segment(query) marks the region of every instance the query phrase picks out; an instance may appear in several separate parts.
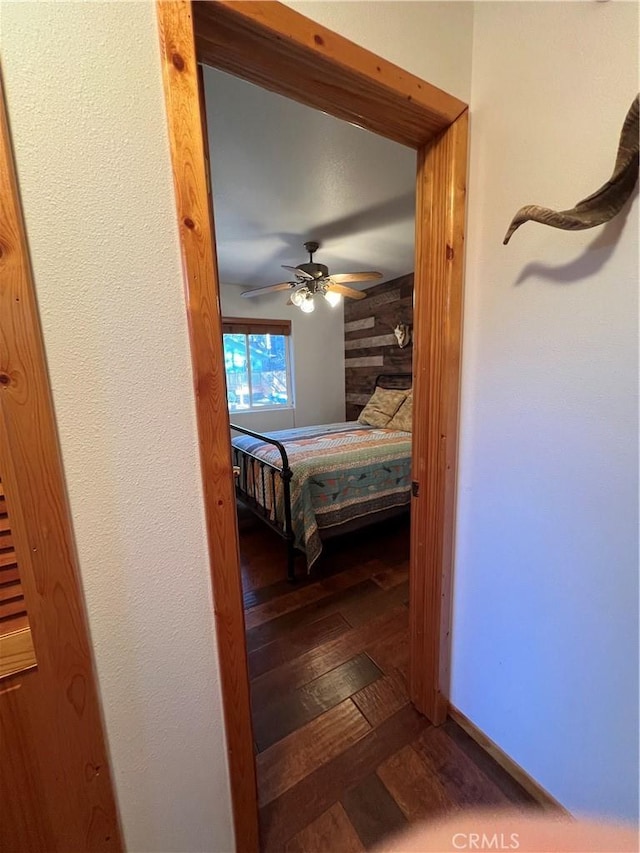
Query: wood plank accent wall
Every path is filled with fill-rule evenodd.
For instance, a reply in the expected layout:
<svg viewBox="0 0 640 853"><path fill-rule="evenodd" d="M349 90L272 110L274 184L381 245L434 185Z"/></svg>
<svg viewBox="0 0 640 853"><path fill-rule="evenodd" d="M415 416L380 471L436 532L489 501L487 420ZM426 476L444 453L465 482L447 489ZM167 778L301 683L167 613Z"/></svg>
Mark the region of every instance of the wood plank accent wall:
<svg viewBox="0 0 640 853"><path fill-rule="evenodd" d="M345 300L345 372L346 420L356 420L373 391L376 377L382 373L403 373L412 371L412 344L400 350L392 330L400 322L413 326L413 273L366 289L367 298L363 300Z"/></svg>

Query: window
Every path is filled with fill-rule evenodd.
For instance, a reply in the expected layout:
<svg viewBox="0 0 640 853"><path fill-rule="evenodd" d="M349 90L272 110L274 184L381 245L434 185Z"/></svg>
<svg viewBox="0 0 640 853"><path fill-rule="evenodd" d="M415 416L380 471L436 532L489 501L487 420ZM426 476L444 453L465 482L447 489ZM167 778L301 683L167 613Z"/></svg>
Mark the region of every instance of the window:
<svg viewBox="0 0 640 853"><path fill-rule="evenodd" d="M281 407L293 406L289 345L291 329L290 321L255 319L223 318L223 337L228 406L232 412Z"/></svg>

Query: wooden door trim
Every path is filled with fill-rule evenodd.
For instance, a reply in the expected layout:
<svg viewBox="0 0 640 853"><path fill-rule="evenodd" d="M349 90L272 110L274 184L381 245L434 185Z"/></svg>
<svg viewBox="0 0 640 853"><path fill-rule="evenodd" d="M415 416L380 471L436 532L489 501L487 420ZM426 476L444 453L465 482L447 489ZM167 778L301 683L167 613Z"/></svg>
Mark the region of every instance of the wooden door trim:
<svg viewBox="0 0 640 853"><path fill-rule="evenodd" d="M416 212L416 246L414 327L421 331L414 339L413 479L420 486L412 504L410 602L410 649L409 690L412 701L437 726L447 717L450 667L450 644L451 602L454 549L456 480L462 327L465 205L468 137L468 114L466 110L432 143L422 147L418 153Z"/></svg>
<svg viewBox="0 0 640 853"><path fill-rule="evenodd" d="M216 631L226 733L236 845L239 851L258 851L257 795L243 606L239 560L235 492L233 481L216 254L203 133L204 105L200 98L197 63L190 2L165 2L160 1L157 5L164 86L190 339L211 578L213 589Z"/></svg>
<svg viewBox="0 0 640 853"><path fill-rule="evenodd" d="M79 575L40 322L8 126L3 89L0 83L0 464L37 666L3 679L0 691L3 748L2 786L3 818L0 835L5 843L5 832L18 833L13 842L23 849L123 850L105 741L84 604ZM36 796L39 801L38 815L33 815L25 805ZM5 747L10 739L21 746L13 751Z"/></svg>
<svg viewBox="0 0 640 853"><path fill-rule="evenodd" d="M411 701L436 724L446 718L449 663L450 590L452 576L463 277L463 250L468 119L466 104L279 3L221 0L162 2L157 3L166 104L192 354L208 536L237 848L245 852L258 850L256 786L251 749L252 736L230 442L222 352L217 264L201 131L204 106L197 85L197 61L207 64L418 149L416 248L416 316L420 331L415 356L416 392L414 475L420 487L413 509L410 597Z"/></svg>
<svg viewBox="0 0 640 853"><path fill-rule="evenodd" d="M198 61L219 69L416 149L445 129L466 109L466 104L440 89L278 2L257 2L253 0L202 0L193 4L194 30Z"/></svg>

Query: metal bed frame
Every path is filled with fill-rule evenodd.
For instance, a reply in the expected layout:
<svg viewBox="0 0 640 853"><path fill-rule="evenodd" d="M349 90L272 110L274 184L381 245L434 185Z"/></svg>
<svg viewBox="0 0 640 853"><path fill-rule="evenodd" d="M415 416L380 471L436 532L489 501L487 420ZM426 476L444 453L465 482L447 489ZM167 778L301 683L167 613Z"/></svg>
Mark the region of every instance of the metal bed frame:
<svg viewBox="0 0 640 853"><path fill-rule="evenodd" d="M291 483L293 472L289 465L288 455L284 444L268 435L253 431L235 424L230 424L230 430L258 439L267 444L273 445L279 452L280 460L279 464L266 461L255 454L232 445L232 456L234 469L236 498L266 524L286 542L287 552L287 577L290 582L295 582L295 536L293 530L291 504ZM411 385L412 373L399 373L397 374L381 374L376 377L374 389L378 387L403 390L407 388L407 381ZM367 526L379 518L379 513L363 517L361 527ZM277 477L282 482L282 501L278 500ZM335 529L335 535L341 531L338 525ZM350 525L349 530L357 529Z"/></svg>

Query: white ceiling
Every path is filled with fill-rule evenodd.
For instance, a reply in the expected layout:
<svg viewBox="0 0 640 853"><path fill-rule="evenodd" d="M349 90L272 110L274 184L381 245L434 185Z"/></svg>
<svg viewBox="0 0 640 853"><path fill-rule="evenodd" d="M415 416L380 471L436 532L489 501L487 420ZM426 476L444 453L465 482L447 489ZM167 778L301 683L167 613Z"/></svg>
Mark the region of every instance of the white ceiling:
<svg viewBox="0 0 640 853"><path fill-rule="evenodd" d="M413 150L207 66L204 73L218 259L222 284L258 287L286 280L290 277L279 265L307 262L303 242L313 238L322 244L314 260L327 265L332 273L379 269L386 281L413 270L416 154Z"/></svg>

